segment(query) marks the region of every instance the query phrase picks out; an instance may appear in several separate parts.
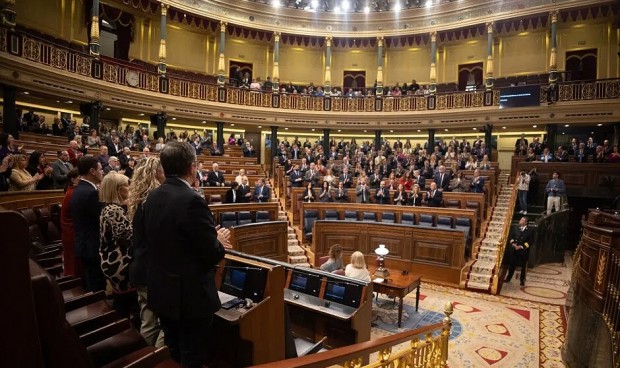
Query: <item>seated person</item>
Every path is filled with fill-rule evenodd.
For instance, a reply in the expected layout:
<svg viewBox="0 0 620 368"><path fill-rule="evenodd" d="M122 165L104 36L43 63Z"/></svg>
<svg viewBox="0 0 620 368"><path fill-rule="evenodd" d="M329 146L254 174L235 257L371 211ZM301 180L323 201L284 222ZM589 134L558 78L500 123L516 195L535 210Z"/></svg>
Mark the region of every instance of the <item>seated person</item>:
<svg viewBox="0 0 620 368"><path fill-rule="evenodd" d="M238 188L239 184L235 181L231 182L231 186L227 191L225 197L225 203L240 203L241 199L239 195Z"/></svg>
<svg viewBox="0 0 620 368"><path fill-rule="evenodd" d="M365 281L371 281L370 275L365 263L364 255L361 252L357 251L351 255L351 259L350 264L347 265L345 269L345 276Z"/></svg>
<svg viewBox="0 0 620 368"><path fill-rule="evenodd" d="M342 255L343 253L342 247L338 244L333 244L330 248L328 255L329 255L329 259L319 267L322 271L331 272L338 270L342 270L344 266L343 265Z"/></svg>

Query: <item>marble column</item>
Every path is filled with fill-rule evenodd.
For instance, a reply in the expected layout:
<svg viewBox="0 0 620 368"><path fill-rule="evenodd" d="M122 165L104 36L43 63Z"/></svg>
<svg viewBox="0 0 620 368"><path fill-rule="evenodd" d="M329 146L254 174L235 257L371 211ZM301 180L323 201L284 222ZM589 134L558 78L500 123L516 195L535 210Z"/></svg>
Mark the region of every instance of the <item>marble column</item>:
<svg viewBox="0 0 620 368"><path fill-rule="evenodd" d="M487 54L486 77L486 81L485 86L487 90L493 90L494 80L493 74L494 72L493 45L493 34L494 22L487 22Z"/></svg>
<svg viewBox="0 0 620 368"><path fill-rule="evenodd" d="M91 20L90 41L89 46L91 56L99 57L100 46L99 41L100 37L99 18L99 0L93 0L92 4L91 15Z"/></svg>
<svg viewBox="0 0 620 368"><path fill-rule="evenodd" d="M220 34L219 51L218 74L218 85L223 86L225 83L225 78L224 74L226 69L225 60L225 52L226 32L227 22L220 22Z"/></svg>
<svg viewBox="0 0 620 368"><path fill-rule="evenodd" d="M159 56L158 73L164 75L166 74L166 70L167 66L166 61L166 37L167 17L167 13L169 5L161 3L161 8L160 41L159 52Z"/></svg>
<svg viewBox="0 0 620 368"><path fill-rule="evenodd" d="M383 55L384 37L380 35L377 39L377 73L376 88L375 95L380 98L383 94Z"/></svg>
<svg viewBox="0 0 620 368"><path fill-rule="evenodd" d="M430 63L430 93L435 95L436 91L437 80L436 61L436 41L437 33L438 32L434 31L430 33L431 42Z"/></svg>
<svg viewBox="0 0 620 368"><path fill-rule="evenodd" d="M2 85L3 95L3 131L7 133L12 135L15 139L19 139L19 133L18 118L16 110L16 87L11 85L4 84Z"/></svg>
<svg viewBox="0 0 620 368"><path fill-rule="evenodd" d="M272 84L272 90L275 94L279 92L279 61L280 39L280 32L274 32L274 42L273 61Z"/></svg>
<svg viewBox="0 0 620 368"><path fill-rule="evenodd" d="M550 12L551 21L551 25L550 48L551 46L550 55L550 62L549 67L550 71L549 76L549 84L555 84L558 80L557 57L557 26L558 10Z"/></svg>
<svg viewBox="0 0 620 368"><path fill-rule="evenodd" d="M324 92L325 96L329 96L331 93L331 55L332 37L328 35L325 39L326 48L325 51L325 67L324 88Z"/></svg>

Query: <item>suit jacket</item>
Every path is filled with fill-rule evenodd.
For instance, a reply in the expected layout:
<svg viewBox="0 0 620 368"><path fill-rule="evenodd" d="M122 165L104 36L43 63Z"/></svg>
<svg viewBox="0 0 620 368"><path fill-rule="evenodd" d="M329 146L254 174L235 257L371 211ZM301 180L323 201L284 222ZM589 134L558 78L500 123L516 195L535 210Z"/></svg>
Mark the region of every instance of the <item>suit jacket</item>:
<svg viewBox="0 0 620 368"><path fill-rule="evenodd" d="M76 256L80 258L89 258L87 259L99 258L100 235L99 222L100 214L102 207L98 195L98 191L88 182L81 180L75 188L70 202L71 216L73 220L75 235L75 248Z"/></svg>
<svg viewBox="0 0 620 368"><path fill-rule="evenodd" d="M345 188L349 188L352 186L352 182L353 176L349 173L348 172L346 179L343 173L339 177L339 182L342 182L344 187Z"/></svg>
<svg viewBox="0 0 620 368"><path fill-rule="evenodd" d="M226 193L225 196L225 203L240 203L240 195L239 191L235 189L229 188ZM235 197L233 200L233 190L235 193Z"/></svg>
<svg viewBox="0 0 620 368"><path fill-rule="evenodd" d="M293 149L295 150L291 150L290 153L291 158L295 160L300 159L301 155L301 153L299 149Z"/></svg>
<svg viewBox="0 0 620 368"><path fill-rule="evenodd" d="M210 186L222 186L225 182L223 173L220 171L218 171L217 177L214 171L209 171L208 173L207 180Z"/></svg>
<svg viewBox="0 0 620 368"><path fill-rule="evenodd" d="M318 184L319 180L319 171L315 169L312 175L312 171L310 170L308 170L305 174L305 181L306 183L311 182L315 188Z"/></svg>
<svg viewBox="0 0 620 368"><path fill-rule="evenodd" d="M118 156L121 154L123 150L123 146L119 143L118 145L118 149L113 145L115 144L110 144L106 147L108 147L108 155L111 156Z"/></svg>
<svg viewBox="0 0 620 368"><path fill-rule="evenodd" d="M339 190L340 189L335 189L333 194L336 201L342 203L348 203L349 201L349 197L346 188L343 188L341 193Z"/></svg>
<svg viewBox="0 0 620 368"><path fill-rule="evenodd" d="M434 181L437 185L438 190L440 188L444 190L444 191L448 191L449 189L451 178L449 173L444 173L443 176L443 181L442 179L442 175L441 173L437 173L434 178Z"/></svg>
<svg viewBox="0 0 620 368"><path fill-rule="evenodd" d="M297 171L297 172L294 171L290 174L289 179L290 177L292 187L301 187L303 186L303 175L301 171ZM297 179L302 179L298 181Z"/></svg>
<svg viewBox="0 0 620 368"><path fill-rule="evenodd" d="M270 188L266 185L262 185L262 191L260 186L255 187L254 193L253 195L253 199L258 202L269 202L270 196ZM262 198L258 198L260 194L261 196L262 194Z"/></svg>
<svg viewBox="0 0 620 368"><path fill-rule="evenodd" d="M409 203L408 193L405 191L402 192L402 201L400 202L396 202L396 198L398 198L399 194L398 190L397 192L396 190L393 195L393 204L396 205L408 205Z"/></svg>
<svg viewBox="0 0 620 368"><path fill-rule="evenodd" d="M359 203L370 203L371 201L371 197L370 190L368 185L364 188L363 189L361 185L358 185L356 189L356 202Z"/></svg>
<svg viewBox="0 0 620 368"><path fill-rule="evenodd" d="M73 167L72 163L67 162L66 166L60 159L51 164L52 169L53 189L61 189L65 186L67 178L67 174Z"/></svg>
<svg viewBox="0 0 620 368"><path fill-rule="evenodd" d="M416 177L413 178L414 180L419 186L421 190L424 189L425 189L425 183L426 179L424 176L420 175L420 176L416 178Z"/></svg>
<svg viewBox="0 0 620 368"><path fill-rule="evenodd" d="M470 185L470 192L477 193L483 193L484 191L484 180L482 177L478 177L477 183L475 179L476 178L472 178Z"/></svg>
<svg viewBox="0 0 620 368"><path fill-rule="evenodd" d="M429 207L440 207L442 202L442 192L438 190L435 190L433 196L433 191L428 191L427 194L427 203Z"/></svg>
<svg viewBox="0 0 620 368"><path fill-rule="evenodd" d="M318 200L318 198L314 189L308 190L309 189L305 189L302 195L302 198L303 202L314 202Z"/></svg>
<svg viewBox="0 0 620 368"><path fill-rule="evenodd" d="M423 195L421 192L416 195L418 196L411 194L409 194L409 201L408 203L413 206L418 207L422 205L422 199Z"/></svg>
<svg viewBox="0 0 620 368"><path fill-rule="evenodd" d="M205 200L178 178L168 178L161 186L151 192L143 206L144 210L136 214L138 218L135 222L134 234L139 234L146 244L148 264L147 285L149 292L149 306L157 315L177 320L187 320L208 318L221 307L215 283L215 265L224 258L224 248L218 241L213 216Z"/></svg>
<svg viewBox="0 0 620 368"><path fill-rule="evenodd" d="M377 204L390 204L389 188L385 187L384 188L380 188L376 189L375 194L375 200ZM383 194L382 196L379 194Z"/></svg>
<svg viewBox="0 0 620 368"><path fill-rule="evenodd" d="M252 197L251 196L247 196L247 194L251 194L251 189L249 185L244 187L245 186L239 185L237 191L237 203L249 203Z"/></svg>
<svg viewBox="0 0 620 368"><path fill-rule="evenodd" d="M588 162L588 154L586 149L585 149L582 151L579 149L575 151L575 161L580 163L584 163Z"/></svg>

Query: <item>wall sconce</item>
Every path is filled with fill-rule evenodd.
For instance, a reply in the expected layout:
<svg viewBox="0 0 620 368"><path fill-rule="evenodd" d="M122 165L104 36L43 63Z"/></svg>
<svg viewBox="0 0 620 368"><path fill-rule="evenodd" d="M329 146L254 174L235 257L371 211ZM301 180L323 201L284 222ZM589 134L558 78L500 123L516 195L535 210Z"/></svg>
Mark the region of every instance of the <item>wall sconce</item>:
<svg viewBox="0 0 620 368"><path fill-rule="evenodd" d="M380 278L384 278L388 276L389 274L388 270L385 267L385 258L384 258L388 253L389 255L389 250L386 248L384 244L380 244L375 250L375 255L376 253L378 257L377 260L377 268L374 274L374 276Z"/></svg>

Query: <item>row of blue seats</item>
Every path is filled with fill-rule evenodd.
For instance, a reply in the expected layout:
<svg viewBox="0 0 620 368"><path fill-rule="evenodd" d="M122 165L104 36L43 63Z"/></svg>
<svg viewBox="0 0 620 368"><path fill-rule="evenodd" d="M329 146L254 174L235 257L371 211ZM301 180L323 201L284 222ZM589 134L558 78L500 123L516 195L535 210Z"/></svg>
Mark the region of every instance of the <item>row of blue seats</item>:
<svg viewBox="0 0 620 368"><path fill-rule="evenodd" d="M238 211L236 212L224 212L220 213L219 224L225 228L252 223L268 222L270 221L269 212L267 211L258 211L254 212L246 211Z"/></svg>

